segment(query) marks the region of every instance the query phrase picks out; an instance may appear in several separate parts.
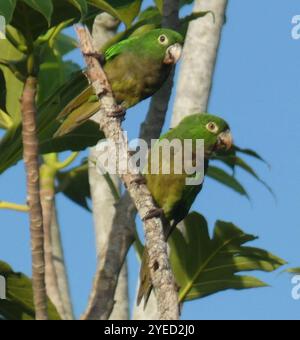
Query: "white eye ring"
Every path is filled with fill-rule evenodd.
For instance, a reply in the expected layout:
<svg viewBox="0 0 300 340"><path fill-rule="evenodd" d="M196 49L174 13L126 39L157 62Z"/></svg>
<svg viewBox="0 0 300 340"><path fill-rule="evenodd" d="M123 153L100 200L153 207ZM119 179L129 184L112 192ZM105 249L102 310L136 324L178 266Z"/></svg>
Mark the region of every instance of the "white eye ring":
<svg viewBox="0 0 300 340"><path fill-rule="evenodd" d="M215 134L217 134L219 130L219 128L216 123L212 122L209 122L206 126L207 130Z"/></svg>
<svg viewBox="0 0 300 340"><path fill-rule="evenodd" d="M168 45L169 41L166 35L163 34L159 36L158 40L160 44L164 45Z"/></svg>

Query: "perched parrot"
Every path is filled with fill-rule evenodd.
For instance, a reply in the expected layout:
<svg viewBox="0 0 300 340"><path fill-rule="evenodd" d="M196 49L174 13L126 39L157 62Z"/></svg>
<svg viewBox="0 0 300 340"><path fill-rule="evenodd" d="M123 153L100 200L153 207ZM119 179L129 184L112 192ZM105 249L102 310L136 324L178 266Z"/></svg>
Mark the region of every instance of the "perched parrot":
<svg viewBox="0 0 300 340"><path fill-rule="evenodd" d="M146 183L157 205L160 209L163 216L165 238L167 239L178 223L182 221L188 214L191 207L202 188L203 182L199 185L187 185L186 178L196 178L199 174L188 175L183 170L182 174L177 174L172 167L175 158L174 153L171 153L170 162L160 157L159 162L159 171L151 175L150 166L151 159L157 152L161 153L158 142L153 148L148 158L148 166L145 175ZM207 172L209 160L211 156L232 148L232 136L228 124L221 118L208 114L196 114L183 119L179 125L161 137L160 141L166 139L171 142L176 139L181 141L188 140L193 140L193 158L197 139L204 140L204 174ZM140 276L140 286L137 300L138 306L143 298L146 305L151 293L152 286L149 269L149 259L147 250L145 250L142 261ZM171 163L171 175L162 174L162 170L164 162Z"/></svg>
<svg viewBox="0 0 300 340"><path fill-rule="evenodd" d="M104 70L112 87L113 92L117 103L121 108L125 110L135 105L141 101L151 96L159 90L168 77L173 67L181 57L182 51L183 37L178 33L169 29L155 29L140 35L132 37L118 43L107 50L104 56ZM69 103L65 109L59 114L58 119L63 122L54 137L58 137L67 134L90 118L99 110L100 104L98 99L94 94L92 86L90 86L77 97Z"/></svg>

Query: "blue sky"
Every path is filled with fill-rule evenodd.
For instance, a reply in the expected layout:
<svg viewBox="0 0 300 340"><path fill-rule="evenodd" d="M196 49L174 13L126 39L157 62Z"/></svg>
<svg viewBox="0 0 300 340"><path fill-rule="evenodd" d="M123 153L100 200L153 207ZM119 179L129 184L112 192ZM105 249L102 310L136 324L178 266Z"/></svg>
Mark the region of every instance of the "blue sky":
<svg viewBox="0 0 300 340"><path fill-rule="evenodd" d="M291 39L292 17L300 13L300 4L292 0L243 0L230 0L218 59L209 111L222 116L230 123L236 143L242 147L250 147L265 157L271 165L271 170L264 165L254 161L251 163L276 192L277 203L260 184L242 172L238 173L238 177L245 185L252 199L251 203L209 179L193 208L206 215L212 227L215 220L220 219L233 222L246 231L261 237L253 245L267 249L288 261L291 266L300 266L299 242L300 238L299 209L300 179L299 137L300 121L300 101L299 97L300 83L300 40ZM195 302L187 303L183 310L183 319L299 319L300 301L294 301L291 297L291 277L281 273L267 274L257 273L257 276L269 283L273 287L239 292L233 291L224 292ZM59 212L73 299L77 316L84 310L92 283L96 263L92 216L59 195L58 200ZM16 270L31 274L29 245L28 218L24 215L12 212L0 211L0 259L9 262ZM22 203L25 201L25 179L22 163L0 177L0 200ZM124 127L132 138L137 136L140 124L144 119L148 104L147 100L130 111ZM138 270L137 261L132 250L129 255L130 277L130 295L134 296ZM172 113L172 105L168 114L167 127ZM76 61L81 62L77 53L73 55ZM190 7L186 7L185 12L190 11Z"/></svg>

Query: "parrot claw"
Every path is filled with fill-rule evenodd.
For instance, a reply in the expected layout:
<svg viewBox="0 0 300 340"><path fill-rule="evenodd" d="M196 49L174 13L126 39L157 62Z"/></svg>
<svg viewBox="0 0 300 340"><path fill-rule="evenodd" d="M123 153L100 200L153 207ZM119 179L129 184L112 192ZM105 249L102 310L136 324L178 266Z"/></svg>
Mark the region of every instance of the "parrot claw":
<svg viewBox="0 0 300 340"><path fill-rule="evenodd" d="M137 177L130 182L130 184L145 185L147 184L146 178L143 176L141 175Z"/></svg>
<svg viewBox="0 0 300 340"><path fill-rule="evenodd" d="M144 222L151 219L155 218L159 218L163 216L164 214L164 213L163 209L156 208L151 210L150 211L143 219Z"/></svg>
<svg viewBox="0 0 300 340"><path fill-rule="evenodd" d="M117 105L115 108L114 112L113 112L109 114L108 113L108 117L114 118L118 118L124 120L125 120L126 112L126 111L121 105Z"/></svg>
<svg viewBox="0 0 300 340"><path fill-rule="evenodd" d="M84 53L84 56L87 57L91 57L97 59L97 60L100 64L102 66L104 65L105 59L103 55L103 54L97 52L94 52L90 53Z"/></svg>

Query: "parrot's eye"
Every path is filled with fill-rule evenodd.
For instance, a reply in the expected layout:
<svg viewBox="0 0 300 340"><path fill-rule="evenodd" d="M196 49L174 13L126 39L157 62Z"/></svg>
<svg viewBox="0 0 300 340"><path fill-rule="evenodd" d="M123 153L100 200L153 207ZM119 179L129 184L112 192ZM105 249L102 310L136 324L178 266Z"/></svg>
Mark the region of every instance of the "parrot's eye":
<svg viewBox="0 0 300 340"><path fill-rule="evenodd" d="M158 39L159 43L163 45L167 45L168 43L168 39L166 35L160 35Z"/></svg>
<svg viewBox="0 0 300 340"><path fill-rule="evenodd" d="M217 124L216 124L213 122L209 122L206 126L207 130L211 132L216 134L217 133L218 133L219 128L218 128Z"/></svg>

